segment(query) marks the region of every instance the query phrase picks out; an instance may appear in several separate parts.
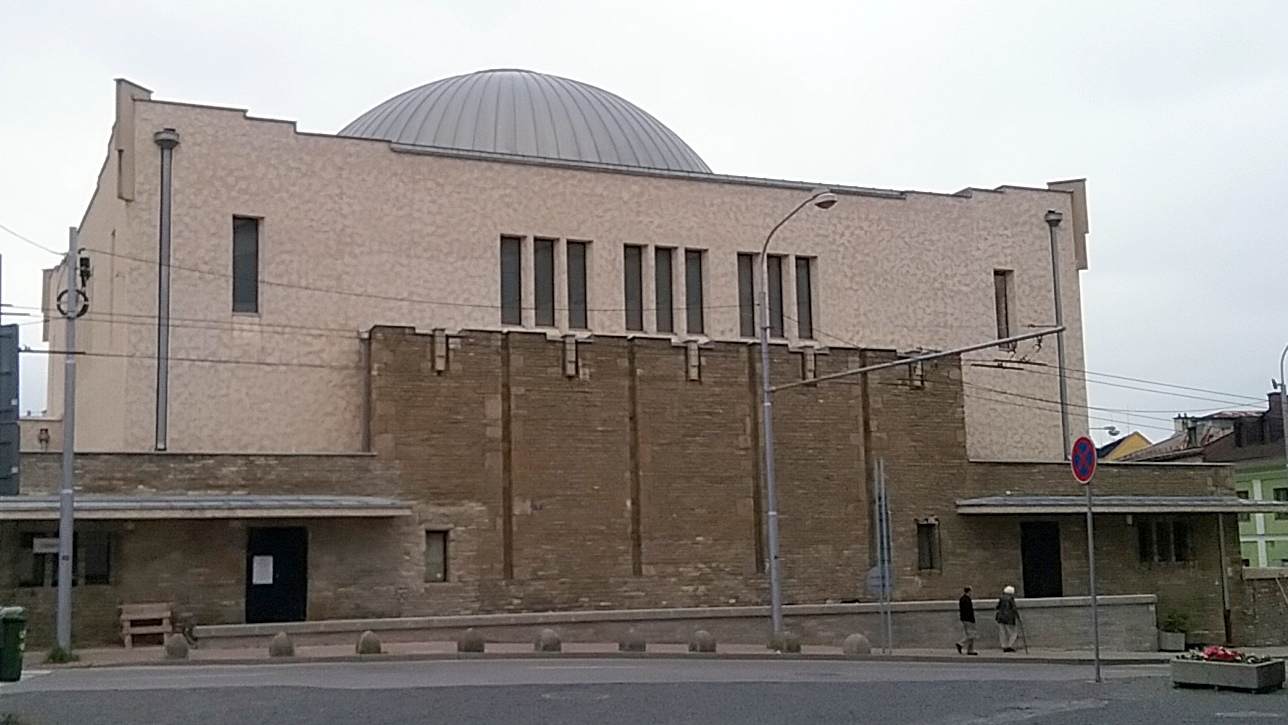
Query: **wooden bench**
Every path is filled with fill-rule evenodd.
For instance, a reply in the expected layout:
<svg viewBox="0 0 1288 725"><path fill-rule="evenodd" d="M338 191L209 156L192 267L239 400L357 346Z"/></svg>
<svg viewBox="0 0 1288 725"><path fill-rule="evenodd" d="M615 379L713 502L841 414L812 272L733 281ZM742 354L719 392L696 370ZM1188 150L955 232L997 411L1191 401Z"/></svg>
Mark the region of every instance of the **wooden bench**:
<svg viewBox="0 0 1288 725"><path fill-rule="evenodd" d="M161 635L162 639L172 631L172 609L170 603L143 603L141 604L121 604L120 609L121 630L124 644L127 649L132 648L134 635Z"/></svg>

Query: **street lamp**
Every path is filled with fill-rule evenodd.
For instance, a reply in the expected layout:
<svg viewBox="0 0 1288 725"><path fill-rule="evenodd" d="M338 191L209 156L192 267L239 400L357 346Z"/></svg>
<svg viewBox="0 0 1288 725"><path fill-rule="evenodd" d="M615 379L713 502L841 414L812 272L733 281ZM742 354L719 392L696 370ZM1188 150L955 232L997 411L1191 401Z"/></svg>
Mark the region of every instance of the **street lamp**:
<svg viewBox="0 0 1288 725"><path fill-rule="evenodd" d="M1288 359L1288 346L1287 344L1281 354L1280 365L1280 377L1278 385L1279 389L1283 439L1285 451L1285 468L1288 469L1288 380L1285 376L1285 360Z"/></svg>
<svg viewBox="0 0 1288 725"><path fill-rule="evenodd" d="M771 594L771 618L773 633L776 637L783 633L782 618L782 599L779 569L778 512L774 463L774 444L772 414L772 393L770 379L770 363L769 342L770 332L769 289L767 250L776 232L801 210L811 205L826 211L836 204L838 197L827 189L819 189L799 204L770 230L764 241L760 254L760 297L761 329L760 340L762 396L762 411L761 422L765 488L767 514L768 564Z"/></svg>

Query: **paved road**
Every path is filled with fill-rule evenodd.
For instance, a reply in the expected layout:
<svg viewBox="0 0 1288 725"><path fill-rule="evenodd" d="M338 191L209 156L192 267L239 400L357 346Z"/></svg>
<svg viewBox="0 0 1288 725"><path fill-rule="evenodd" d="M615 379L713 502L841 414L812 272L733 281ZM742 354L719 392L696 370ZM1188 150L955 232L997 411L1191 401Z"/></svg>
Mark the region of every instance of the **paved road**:
<svg viewBox="0 0 1288 725"><path fill-rule="evenodd" d="M1257 696L1170 689L1162 667L1114 667L1104 685L1089 683L1087 667L1028 665L935 665L853 662L581 659L577 660L502 660L393 663L142 667L31 672L23 682L0 687L0 714L13 714L34 725L102 723L358 723L376 725L399 723L902 723L992 725L1015 723L1288 723L1288 693Z"/></svg>

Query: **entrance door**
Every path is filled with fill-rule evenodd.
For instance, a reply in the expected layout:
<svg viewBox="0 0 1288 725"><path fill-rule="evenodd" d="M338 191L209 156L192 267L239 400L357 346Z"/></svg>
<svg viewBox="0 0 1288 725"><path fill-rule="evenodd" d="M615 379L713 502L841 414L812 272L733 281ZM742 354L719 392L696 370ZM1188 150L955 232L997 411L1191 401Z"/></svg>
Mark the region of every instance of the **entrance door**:
<svg viewBox="0 0 1288 725"><path fill-rule="evenodd" d="M1021 522L1021 548L1023 585L1022 596L1028 598L1063 597L1060 535L1058 522Z"/></svg>
<svg viewBox="0 0 1288 725"><path fill-rule="evenodd" d="M249 528L246 561L246 574L245 619L247 623L301 621L306 618L307 587L307 529L302 527Z"/></svg>

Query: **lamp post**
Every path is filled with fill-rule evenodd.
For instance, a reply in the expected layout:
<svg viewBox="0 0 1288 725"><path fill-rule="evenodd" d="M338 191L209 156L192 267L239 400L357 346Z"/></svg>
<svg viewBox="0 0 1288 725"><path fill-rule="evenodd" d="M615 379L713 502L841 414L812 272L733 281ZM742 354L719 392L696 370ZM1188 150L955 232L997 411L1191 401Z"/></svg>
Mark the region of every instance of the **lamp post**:
<svg viewBox="0 0 1288 725"><path fill-rule="evenodd" d="M1055 326L1063 327L1063 320L1060 269L1057 239L1057 229L1062 222L1063 214L1056 210L1048 210L1044 217L1049 229L1053 283ZM1059 377L1059 397L1061 420L1061 436L1063 460L1068 460L1070 451L1068 402L1064 333L1056 333L1058 371Z"/></svg>
<svg viewBox="0 0 1288 725"><path fill-rule="evenodd" d="M783 634L781 584L779 570L778 513L774 462L774 439L772 413L772 393L770 379L770 355L769 350L770 322L767 250L775 234L782 226L799 212L811 204L822 210L830 209L837 201L836 195L825 189L815 191L778 222L768 233L760 251L760 298L761 328L760 335L762 402L761 426L766 506L766 520L768 551L768 567L771 595L771 618L773 634L777 636Z"/></svg>
<svg viewBox="0 0 1288 725"><path fill-rule="evenodd" d="M1288 381L1285 377L1285 362L1288 357L1288 346L1287 344L1281 354L1280 365L1280 370L1279 389L1283 439L1285 451L1285 468L1288 469Z"/></svg>

